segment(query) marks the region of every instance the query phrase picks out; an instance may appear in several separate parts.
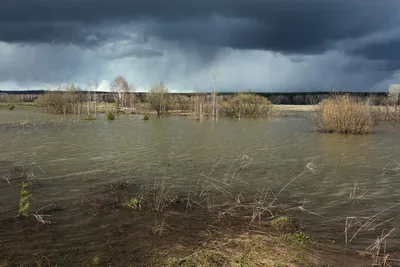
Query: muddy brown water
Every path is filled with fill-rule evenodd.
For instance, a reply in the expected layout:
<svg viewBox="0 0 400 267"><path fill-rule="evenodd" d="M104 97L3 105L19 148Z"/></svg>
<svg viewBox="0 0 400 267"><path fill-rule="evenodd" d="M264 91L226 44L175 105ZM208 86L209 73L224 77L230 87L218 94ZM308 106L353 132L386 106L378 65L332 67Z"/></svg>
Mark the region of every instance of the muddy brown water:
<svg viewBox="0 0 400 267"><path fill-rule="evenodd" d="M85 121L72 116L63 117L44 114L38 109L17 109L13 111L0 110L0 226L0 241L3 246L12 246L21 255L28 253L40 254L41 248L54 244L53 250L62 249L64 239L68 239L71 246L103 238L109 240L108 229L122 227L125 223L135 221L131 215L112 216L104 215L101 220L88 222L88 212L82 209L82 202L93 201L90 196L107 188L110 183L127 182L139 186L148 181L163 179L173 186L174 195L185 196L210 174L213 179L230 183L234 174L233 189L248 199L254 196L255 192L269 188L276 194L284 186L308 167L313 169L290 183L280 194L275 206L281 206L280 212L300 219L306 227L307 234L338 244L336 252L339 257L345 247L349 247L364 250L375 241L376 237L395 228L393 232L387 239L387 250L394 256L400 255L400 171L400 132L387 123L379 123L373 133L365 136L348 136L313 132L312 126L307 119L297 118L233 120L221 118L217 123L207 120L197 122L189 117L168 117L161 119L152 118L148 121L142 121L140 116L118 115L115 121L106 121L103 114L95 121ZM49 204L55 204L61 212L52 212L47 218L59 222L54 231L45 231L39 238L27 241L21 232L10 230L12 224L22 224L14 218L17 213L21 181L19 177L28 175L40 184L32 190L32 212ZM370 222L346 246L344 233L347 217L349 223L357 220L360 224L348 230L348 240L371 217ZM360 189L355 192L359 199L349 198L356 180ZM31 242L30 251L21 251L24 242ZM28 125L20 126L21 121L30 121Z"/></svg>

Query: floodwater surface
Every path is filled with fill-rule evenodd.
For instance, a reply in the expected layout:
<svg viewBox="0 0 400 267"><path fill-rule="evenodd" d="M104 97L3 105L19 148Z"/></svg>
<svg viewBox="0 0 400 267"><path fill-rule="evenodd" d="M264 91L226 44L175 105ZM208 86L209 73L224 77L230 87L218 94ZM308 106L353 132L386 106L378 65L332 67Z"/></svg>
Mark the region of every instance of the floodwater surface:
<svg viewBox="0 0 400 267"><path fill-rule="evenodd" d="M89 242L107 231L99 226L77 232L84 220L83 215L78 213L86 196L101 186L119 182L142 183L162 179L172 186L176 194L185 195L207 177L228 183L234 180L235 191L243 191L244 198L251 197L250 193L270 189L276 194L286 185L278 197L277 206L282 205L281 213L296 217L306 224L307 233L335 242L343 247L351 246L364 251L377 237L396 228L387 239L387 250L394 255L400 252L400 216L400 153L399 132L391 124L379 123L372 134L360 136L314 133L311 123L305 118L250 119L234 120L221 118L216 124L207 119L198 122L189 117L166 117L159 120L152 116L149 121L142 121L140 116L119 115L114 121L106 121L103 114L95 121L84 121L72 116L68 117L46 115L37 109L17 109L13 111L0 110L0 216L3 223L17 215L20 185L13 185L13 171L18 170L27 174L40 184L32 196L32 212L52 203L68 212L62 216L55 214L52 219L61 220L63 225L57 237L52 236L51 241L44 239L32 241L38 253L43 242L54 242L54 247L61 247L63 239L70 239L72 243ZM16 240L24 241L13 232L4 232L0 232L0 243L13 245ZM346 245L345 237L346 219L349 226ZM17 123L27 120L31 123L24 127ZM356 232L368 219L364 229ZM106 225L114 222L102 222Z"/></svg>

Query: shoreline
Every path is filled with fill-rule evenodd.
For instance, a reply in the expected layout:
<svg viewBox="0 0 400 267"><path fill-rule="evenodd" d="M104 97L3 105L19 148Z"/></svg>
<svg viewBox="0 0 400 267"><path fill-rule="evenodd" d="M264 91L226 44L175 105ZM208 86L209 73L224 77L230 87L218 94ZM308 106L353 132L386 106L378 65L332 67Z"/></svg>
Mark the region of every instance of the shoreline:
<svg viewBox="0 0 400 267"><path fill-rule="evenodd" d="M310 112L315 109L316 105L276 105L272 104L271 107L272 116L279 117L279 114L283 112ZM38 109L42 109L41 107L31 102L22 102L18 103L0 103L0 109L7 109L11 106L15 106L15 109L33 108ZM135 109L134 113L130 113L128 108L124 108L118 113L123 114L134 114L143 115L147 114L152 115L158 114L153 110L141 109ZM169 110L165 116L195 116L192 110ZM114 107L113 103L98 103L97 113L102 114L107 112L107 110L114 110L114 112L117 112ZM204 117L208 117L212 115L204 113ZM221 114L220 117L227 117ZM62 114L58 114L59 116L64 115ZM80 114L84 116L84 113ZM56 113L51 115L57 115ZM71 113L66 115L72 115ZM266 116L260 116L261 118Z"/></svg>

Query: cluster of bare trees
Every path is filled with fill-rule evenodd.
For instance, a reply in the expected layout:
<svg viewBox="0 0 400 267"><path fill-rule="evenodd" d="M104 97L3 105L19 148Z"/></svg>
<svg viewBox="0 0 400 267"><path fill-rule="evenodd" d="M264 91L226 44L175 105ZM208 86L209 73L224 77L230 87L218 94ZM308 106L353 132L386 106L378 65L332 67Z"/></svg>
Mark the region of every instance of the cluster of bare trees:
<svg viewBox="0 0 400 267"><path fill-rule="evenodd" d="M95 117L98 111L97 108L97 103L99 102L97 90L98 90L98 83L94 80L88 83L84 91L79 87L77 87L73 84L60 85L50 88L37 100L37 104L44 108L47 112L58 114L81 114L86 112L86 115ZM110 85L113 92L117 110L123 108L131 112L134 112L135 104L135 90L133 85L129 85L125 78L122 76L117 76Z"/></svg>
<svg viewBox="0 0 400 267"><path fill-rule="evenodd" d="M269 116L271 109L271 104L317 104L331 97L330 93L289 95L290 94L274 94L267 97L251 93L240 93L233 95L218 95L217 91L216 76L216 67L211 68L211 77L212 93L202 93L197 89L191 94L170 94L166 85L161 82L153 85L147 94L136 94L135 87L131 84L121 75L115 77L111 84L111 93L107 93L112 96L117 112L121 111L134 113L136 107L140 112L153 110L158 116L166 115L169 110L180 111L193 114L197 119L201 119L206 116L211 117L212 121L217 121L220 113L230 117L240 118L250 116ZM61 85L50 89L40 98L38 102L43 108L49 112L59 114L80 114L85 113L89 116L98 112L97 103L104 100L104 94L100 94L103 100L98 100L98 84L95 80L88 83L85 91L73 84ZM400 110L400 84L394 84L389 87L387 96L384 95L368 96L371 105L391 106L391 110Z"/></svg>
<svg viewBox="0 0 400 267"><path fill-rule="evenodd" d="M221 103L221 109L224 114L229 117L234 117L239 119L243 117L247 117L252 116L252 117L267 116L270 114L271 108L271 102L267 98L250 93L239 93L225 101Z"/></svg>
<svg viewBox="0 0 400 267"><path fill-rule="evenodd" d="M42 107L49 113L62 114L66 115L67 114L81 114L84 108L83 103L85 98L84 94L79 87L77 87L73 84L62 85L52 88L38 99L37 103Z"/></svg>
<svg viewBox="0 0 400 267"><path fill-rule="evenodd" d="M267 114L271 106L267 98L249 93L245 93L228 96L219 96L216 91L215 80L213 80L213 84L214 88L212 93L202 93L197 90L192 94L170 94L166 85L162 82L153 85L147 94L136 97L135 93L122 76L117 76L111 84L113 91L114 101L117 111L134 112L136 103L141 113L146 112L155 111L158 116L166 115L171 110L182 112L188 114L192 114L198 119L202 119L206 116L211 118L213 121L217 121L220 111L227 116L239 118L249 116L262 116ZM98 111L97 107L98 101L96 89L97 87L97 82L89 82L85 92L72 84L58 87L48 91L39 99L38 104L51 113L62 114L85 114L91 118L95 118Z"/></svg>
<svg viewBox="0 0 400 267"><path fill-rule="evenodd" d="M10 95L6 93L0 93L0 103L15 103L20 101L20 98L16 95Z"/></svg>

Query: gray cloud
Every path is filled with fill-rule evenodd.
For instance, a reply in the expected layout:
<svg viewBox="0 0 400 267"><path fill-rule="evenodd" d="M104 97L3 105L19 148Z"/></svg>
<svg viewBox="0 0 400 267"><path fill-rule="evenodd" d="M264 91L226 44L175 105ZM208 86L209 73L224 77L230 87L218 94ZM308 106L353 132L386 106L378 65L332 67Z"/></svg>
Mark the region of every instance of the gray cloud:
<svg viewBox="0 0 400 267"><path fill-rule="evenodd" d="M400 3L396 0L388 0L383 4L375 0L220 0L174 0L170 1L152 0L143 1L121 0L39 0L0 0L0 79L1 83L39 84L74 80L83 82L94 77L98 79L112 79L112 75L123 74L129 76L138 87L146 87L149 83L161 80L172 83L176 88L185 88L197 85L208 86L208 70L212 64L217 64L220 71L221 88L228 90L241 90L247 86L259 90L307 90L311 88L344 87L350 90L365 90L374 84L384 84L400 66L400 57L395 52L400 43L399 17Z"/></svg>
<svg viewBox="0 0 400 267"><path fill-rule="evenodd" d="M2 41L10 42L17 41L38 41L49 42L86 43L88 35L94 35L100 40L107 40L108 36L100 34L94 26L100 23L118 24L129 21L139 21L150 22L143 27L147 34L167 39L179 40L190 39L202 44L245 49L262 49L283 52L318 52L332 48L332 41L361 36L398 25L399 11L399 3L395 0L388 0L383 4L373 0L268 0L264 1L254 0L243 1L239 0L196 1L180 0L166 1L154 0L142 1L120 0L67 0L49 1L12 0L0 2L0 21L1 25L0 34Z"/></svg>

